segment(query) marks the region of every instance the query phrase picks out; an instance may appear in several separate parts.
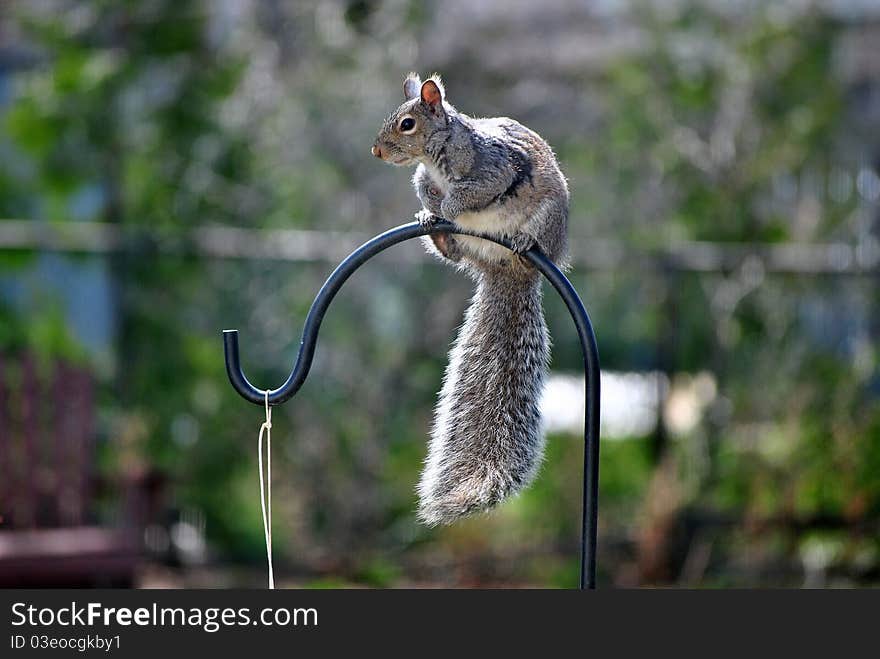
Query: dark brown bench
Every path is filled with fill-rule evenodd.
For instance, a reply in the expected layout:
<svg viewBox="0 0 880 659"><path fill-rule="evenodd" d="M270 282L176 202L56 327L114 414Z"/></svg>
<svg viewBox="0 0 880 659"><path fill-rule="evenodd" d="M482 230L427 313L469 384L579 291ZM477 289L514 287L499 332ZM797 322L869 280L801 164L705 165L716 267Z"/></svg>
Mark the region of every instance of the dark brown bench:
<svg viewBox="0 0 880 659"><path fill-rule="evenodd" d="M124 586L132 584L140 556L142 520L138 504L138 479L125 478L114 484L102 483L95 473L95 381L87 369L66 363L42 364L31 354L0 356L0 587L81 586ZM122 502L118 525L99 524L96 504L101 491Z"/></svg>

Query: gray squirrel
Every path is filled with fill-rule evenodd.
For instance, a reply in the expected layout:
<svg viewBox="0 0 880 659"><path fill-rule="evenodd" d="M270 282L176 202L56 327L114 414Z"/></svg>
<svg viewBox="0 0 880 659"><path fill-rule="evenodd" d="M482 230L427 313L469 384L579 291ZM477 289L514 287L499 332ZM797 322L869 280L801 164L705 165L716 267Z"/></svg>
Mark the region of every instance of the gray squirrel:
<svg viewBox="0 0 880 659"><path fill-rule="evenodd" d="M476 291L452 348L437 406L424 468L418 487L420 519L429 526L450 523L466 515L487 510L528 485L538 472L545 447L538 405L549 361L549 338L543 314L540 273L519 255L536 245L555 263L566 266L569 189L551 148L539 135L510 118L473 118L459 112L447 102L442 81L436 75L423 82L412 72L404 79L404 102L385 121L372 148L373 155L397 166L418 165L412 181L423 208L415 217L427 227L443 218L468 231L508 238L514 251L477 237L439 233L423 238L428 251L467 272L476 282Z"/></svg>

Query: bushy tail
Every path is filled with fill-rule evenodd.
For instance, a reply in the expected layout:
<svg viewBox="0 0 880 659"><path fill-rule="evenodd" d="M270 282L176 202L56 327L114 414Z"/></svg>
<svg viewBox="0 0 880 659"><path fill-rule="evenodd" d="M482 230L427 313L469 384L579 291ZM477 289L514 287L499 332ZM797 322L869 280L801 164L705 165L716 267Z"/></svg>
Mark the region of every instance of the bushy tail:
<svg viewBox="0 0 880 659"><path fill-rule="evenodd" d="M540 277L536 271L510 265L479 274L476 292L451 352L438 402L425 465L418 488L420 497L419 518L428 525L448 524L468 514L488 509L527 486L537 473L543 456L544 442L539 409L539 401L549 360L549 340L542 309Z"/></svg>

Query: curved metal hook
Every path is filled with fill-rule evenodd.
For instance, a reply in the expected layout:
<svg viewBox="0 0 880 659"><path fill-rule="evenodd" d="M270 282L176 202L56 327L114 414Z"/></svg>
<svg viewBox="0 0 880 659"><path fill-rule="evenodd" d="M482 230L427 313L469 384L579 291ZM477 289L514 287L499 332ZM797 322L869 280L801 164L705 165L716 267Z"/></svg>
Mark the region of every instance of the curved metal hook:
<svg viewBox="0 0 880 659"><path fill-rule="evenodd" d="M532 248L523 255L550 281L565 303L574 321L583 353L586 383L585 390L585 443L581 567L580 587L595 588L597 522L598 518L598 481L600 374L598 348L592 324L580 298L569 280L550 259L537 248ZM279 388L268 391L269 405L278 405L288 400L300 389L308 374L313 360L320 325L331 302L344 283L366 261L389 247L413 238L434 233L448 233L474 235L461 229L450 223L439 223L427 228L416 221L391 229L375 237L361 246L340 263L320 289L307 315L296 362L288 378ZM265 390L258 389L249 382L242 371L237 330L223 330L226 366L228 377L234 389L246 400L261 406L265 404ZM480 235L478 236L511 249L511 245L506 239Z"/></svg>

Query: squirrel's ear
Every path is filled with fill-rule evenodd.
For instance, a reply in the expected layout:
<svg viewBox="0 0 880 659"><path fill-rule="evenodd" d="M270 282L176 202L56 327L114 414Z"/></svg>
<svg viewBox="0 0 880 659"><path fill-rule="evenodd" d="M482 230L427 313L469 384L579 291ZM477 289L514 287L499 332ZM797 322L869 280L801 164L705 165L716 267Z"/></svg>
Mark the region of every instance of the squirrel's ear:
<svg viewBox="0 0 880 659"><path fill-rule="evenodd" d="M420 96L422 101L429 105L433 109L442 108L444 90L439 78L433 77L424 82L421 86Z"/></svg>
<svg viewBox="0 0 880 659"><path fill-rule="evenodd" d="M411 71L404 80L404 94L406 100L411 100L417 97L422 84L419 75Z"/></svg>

